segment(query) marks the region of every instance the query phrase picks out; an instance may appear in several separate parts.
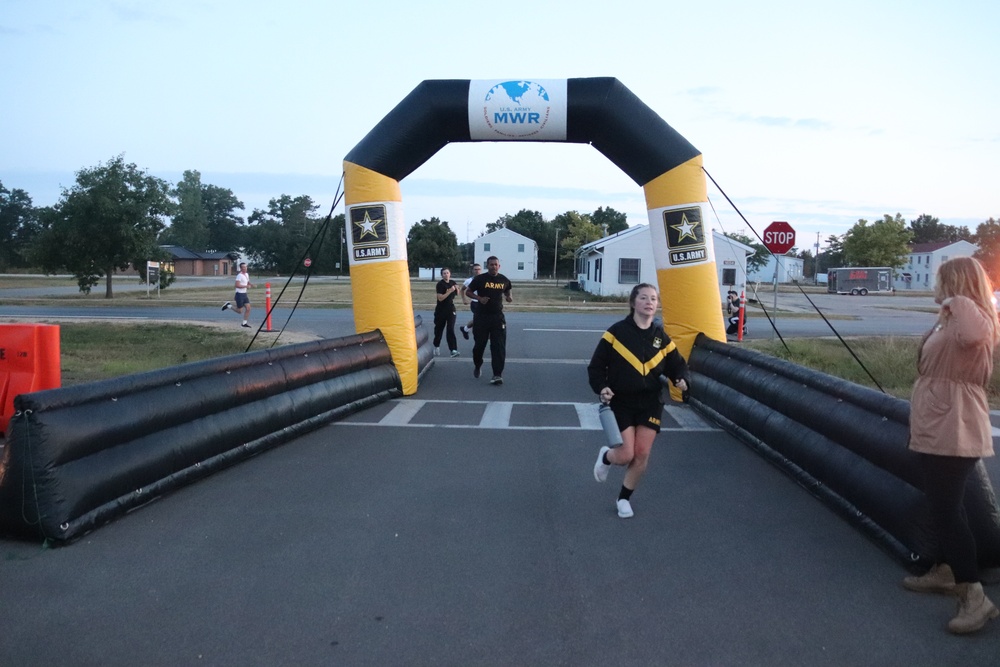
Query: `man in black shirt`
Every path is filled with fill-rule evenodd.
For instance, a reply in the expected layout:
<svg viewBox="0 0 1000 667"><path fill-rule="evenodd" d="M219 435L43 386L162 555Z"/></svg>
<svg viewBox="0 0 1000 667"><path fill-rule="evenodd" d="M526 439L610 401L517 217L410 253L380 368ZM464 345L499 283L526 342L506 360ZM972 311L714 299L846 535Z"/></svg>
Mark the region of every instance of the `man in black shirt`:
<svg viewBox="0 0 1000 667"><path fill-rule="evenodd" d="M511 291L512 285L508 278L499 273L500 263L498 257L492 256L487 259L487 273L475 276L465 289L466 296L479 302L473 325L474 346L473 350L474 378L480 378L486 344L490 345L493 376L490 384L499 385L503 383L502 374L505 366L506 346L506 326L503 311L503 302L512 303Z"/></svg>

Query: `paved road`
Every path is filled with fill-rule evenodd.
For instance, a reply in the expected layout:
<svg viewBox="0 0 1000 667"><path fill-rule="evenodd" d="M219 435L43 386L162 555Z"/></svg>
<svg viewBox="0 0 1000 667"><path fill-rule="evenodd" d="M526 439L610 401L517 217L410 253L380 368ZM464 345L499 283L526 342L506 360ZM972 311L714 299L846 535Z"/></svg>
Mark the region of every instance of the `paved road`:
<svg viewBox="0 0 1000 667"><path fill-rule="evenodd" d="M622 314L533 314L510 312L510 357L503 387L471 378L470 344L460 338L461 358L437 360L415 395L375 406L142 507L64 548L43 550L36 544L0 539L0 664L5 665L607 665L995 665L1000 651L1000 623L973 638L953 638L943 630L955 604L945 597L910 594L899 587L903 567L741 442L707 424L685 406L669 406L648 474L633 498L637 517L624 522L613 513L620 469L603 485L594 482L591 467L602 437L593 420L594 397L585 382L585 363L602 328ZM295 326L336 335L351 324L349 311L319 310L296 313ZM206 319L221 316L212 308L144 311L149 318Z"/></svg>
<svg viewBox="0 0 1000 667"><path fill-rule="evenodd" d="M831 326L842 336L899 335L920 335L934 323L934 305L932 297L882 296L855 297L823 294L805 296L782 292L778 298L777 328L783 337L834 336ZM120 318L159 321L227 321L216 307L159 307L143 306L75 307L59 304L50 306L0 305L0 318ZM287 323L289 329L323 337L335 337L353 333L353 315L349 309L319 309L299 308ZM604 326L625 313L613 310L594 313L535 313L518 310L516 303L509 311L510 325L517 326L530 321L573 327L591 329ZM775 336L774 329L760 310L750 307L748 318L749 338L771 338ZM276 309L272 317L272 328L281 329L289 317L290 305ZM14 290L0 289L0 299L13 296L10 292L37 288L18 288ZM763 297L763 306L773 315L773 301ZM432 321L431 311L421 311L426 323ZM828 324L818 315L814 306L830 320ZM254 315L262 315L263 309L258 305Z"/></svg>
<svg viewBox="0 0 1000 667"><path fill-rule="evenodd" d="M993 665L1000 650L1000 625L970 640L951 637L942 629L955 604L944 597L909 594L898 585L904 568L742 443L702 422L684 406L670 406L647 476L633 497L636 517L624 522L613 513L620 469L603 486L592 479L593 460L602 438L586 408L595 408L580 352L591 350L597 334L534 322L510 336L520 358L511 359L502 388L472 378L468 343L460 341L463 358L438 360L415 395L376 406L160 499L60 549L46 550L30 543L0 540L0 664L9 665L546 665Z"/></svg>

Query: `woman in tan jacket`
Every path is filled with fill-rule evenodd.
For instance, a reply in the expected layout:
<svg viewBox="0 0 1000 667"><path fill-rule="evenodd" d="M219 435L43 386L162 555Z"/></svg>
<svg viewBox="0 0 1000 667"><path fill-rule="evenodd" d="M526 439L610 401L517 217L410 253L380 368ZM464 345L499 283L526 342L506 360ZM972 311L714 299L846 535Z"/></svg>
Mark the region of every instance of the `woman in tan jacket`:
<svg viewBox="0 0 1000 667"><path fill-rule="evenodd" d="M1000 337L1000 325L994 304L990 280L977 260L964 256L943 263L938 270L934 299L941 307L936 324L924 337L918 355L918 377L912 393L909 449L918 452L925 479L924 491L927 496L943 560L921 577L907 577L903 583L906 588L914 591L955 594L959 599L958 614L948 623L948 630L957 634L975 632L1000 613L984 592L979 577L975 538L969 527L963 503L966 479L981 457L994 455L986 389L993 370L993 350Z"/></svg>

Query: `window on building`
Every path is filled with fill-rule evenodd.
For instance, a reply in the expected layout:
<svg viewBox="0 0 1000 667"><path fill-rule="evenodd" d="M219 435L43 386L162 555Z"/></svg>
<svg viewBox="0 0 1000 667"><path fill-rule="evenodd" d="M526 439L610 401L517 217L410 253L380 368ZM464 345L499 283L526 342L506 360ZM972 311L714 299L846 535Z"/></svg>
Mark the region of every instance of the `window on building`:
<svg viewBox="0 0 1000 667"><path fill-rule="evenodd" d="M491 243L487 242L484 242L483 248L484 252L489 252L491 249Z"/></svg>
<svg viewBox="0 0 1000 667"><path fill-rule="evenodd" d="M640 259L636 258L621 258L619 261L619 284L638 284L640 275Z"/></svg>
<svg viewBox="0 0 1000 667"><path fill-rule="evenodd" d="M523 271L524 269L524 262L518 262L517 265L517 270L519 271Z"/></svg>
<svg viewBox="0 0 1000 667"><path fill-rule="evenodd" d="M922 262L922 256L919 256L915 259L917 259L917 263L919 266Z"/></svg>
<svg viewBox="0 0 1000 667"><path fill-rule="evenodd" d="M518 253L524 253L525 249L525 246L522 242L520 245L519 243L517 249Z"/></svg>

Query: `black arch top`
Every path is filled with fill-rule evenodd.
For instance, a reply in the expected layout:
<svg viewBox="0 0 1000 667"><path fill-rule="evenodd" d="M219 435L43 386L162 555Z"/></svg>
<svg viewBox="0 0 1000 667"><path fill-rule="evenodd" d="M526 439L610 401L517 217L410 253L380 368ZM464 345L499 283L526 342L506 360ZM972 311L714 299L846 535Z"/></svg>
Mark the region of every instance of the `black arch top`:
<svg viewBox="0 0 1000 667"><path fill-rule="evenodd" d="M697 156L701 153L614 77L568 79L567 142L591 144L641 186L677 166ZM414 171L450 142L471 142L468 115L469 80L424 80L372 129L346 156L346 160L399 181Z"/></svg>

